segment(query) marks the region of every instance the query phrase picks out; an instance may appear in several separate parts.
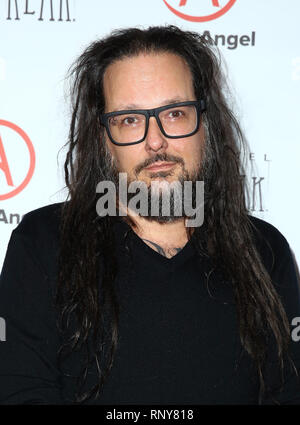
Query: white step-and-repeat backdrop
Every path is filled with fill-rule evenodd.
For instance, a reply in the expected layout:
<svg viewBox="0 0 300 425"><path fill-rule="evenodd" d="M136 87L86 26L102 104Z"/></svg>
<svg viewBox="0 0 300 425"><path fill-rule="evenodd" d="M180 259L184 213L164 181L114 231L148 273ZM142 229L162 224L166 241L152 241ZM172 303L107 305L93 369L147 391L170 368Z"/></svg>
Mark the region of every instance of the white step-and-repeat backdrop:
<svg viewBox="0 0 300 425"><path fill-rule="evenodd" d="M62 165L64 158L59 152L66 141L70 116L65 77L68 67L90 42L107 34L113 29L134 26L147 27L151 25L172 24L201 33L208 33L215 39L224 59L224 66L235 101L235 109L250 146L251 209L253 214L275 225L287 238L299 264L300 258L299 212L300 208L299 186L300 180L300 148L299 144L300 126L299 108L300 98L300 0L292 0L0 0L0 269L2 264L10 235L25 213L44 205L65 199Z"/></svg>

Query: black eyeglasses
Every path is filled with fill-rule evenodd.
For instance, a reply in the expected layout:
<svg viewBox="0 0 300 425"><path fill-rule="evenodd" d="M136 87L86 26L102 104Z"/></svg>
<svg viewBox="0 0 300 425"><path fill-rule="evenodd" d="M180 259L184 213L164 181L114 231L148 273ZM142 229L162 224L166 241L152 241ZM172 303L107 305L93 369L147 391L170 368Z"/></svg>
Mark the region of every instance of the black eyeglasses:
<svg viewBox="0 0 300 425"><path fill-rule="evenodd" d="M151 109L129 110L124 110L100 114L100 123L105 126L108 136L113 144L125 146L132 145L140 143L145 140L148 130L150 117L155 117L162 134L166 137L175 139L179 138L192 136L198 131L200 123L200 115L205 109L205 100L189 101L171 104L156 108Z"/></svg>

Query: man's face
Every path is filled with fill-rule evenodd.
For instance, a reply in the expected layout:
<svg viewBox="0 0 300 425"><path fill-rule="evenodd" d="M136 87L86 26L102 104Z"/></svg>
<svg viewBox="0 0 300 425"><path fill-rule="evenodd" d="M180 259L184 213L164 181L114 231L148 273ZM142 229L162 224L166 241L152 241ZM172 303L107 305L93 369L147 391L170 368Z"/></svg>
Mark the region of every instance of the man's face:
<svg viewBox="0 0 300 425"><path fill-rule="evenodd" d="M179 102L196 100L190 70L182 58L174 54L168 53L155 53L151 54L144 54L119 60L109 66L104 74L104 93L106 104L105 112L132 109L148 109ZM175 180L192 178L199 172L204 144L204 130L202 124L195 135L178 139L171 139L164 136L161 132L154 117L149 119L149 127L146 139L139 144L128 146L115 146L106 135L107 147L112 157L113 162L118 172L127 172L128 181L141 180L149 186L153 180L163 179L170 183Z"/></svg>

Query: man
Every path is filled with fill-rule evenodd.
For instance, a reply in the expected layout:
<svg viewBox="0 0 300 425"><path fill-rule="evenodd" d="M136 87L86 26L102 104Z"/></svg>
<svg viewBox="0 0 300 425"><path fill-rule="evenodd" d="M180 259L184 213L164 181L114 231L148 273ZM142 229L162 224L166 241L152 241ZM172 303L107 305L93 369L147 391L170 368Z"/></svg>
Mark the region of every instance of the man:
<svg viewBox="0 0 300 425"><path fill-rule="evenodd" d="M239 127L224 99L219 65L211 44L197 34L171 26L118 31L88 47L74 65L74 105L65 171L69 197L65 203L48 206L27 214L12 235L1 277L1 315L7 323L7 340L1 344L1 403L172 404L300 404L300 387L298 375L300 364L300 346L291 335L291 321L300 315L300 300L295 268L288 243L274 227L247 214L242 164L239 159L243 141ZM192 190L185 200L204 209L204 221L192 226L187 224L194 214L176 213L183 203L179 190L188 182L192 182ZM131 183L139 182L148 203L141 214L142 195L135 209L125 202L119 185L119 176L127 176L128 200L134 200L129 188ZM105 213L103 182L111 182L116 189L114 199L118 213ZM199 201L196 183L204 179L204 207ZM170 212L164 215L164 196L167 192L170 200ZM158 214L152 214L151 205L158 202Z"/></svg>

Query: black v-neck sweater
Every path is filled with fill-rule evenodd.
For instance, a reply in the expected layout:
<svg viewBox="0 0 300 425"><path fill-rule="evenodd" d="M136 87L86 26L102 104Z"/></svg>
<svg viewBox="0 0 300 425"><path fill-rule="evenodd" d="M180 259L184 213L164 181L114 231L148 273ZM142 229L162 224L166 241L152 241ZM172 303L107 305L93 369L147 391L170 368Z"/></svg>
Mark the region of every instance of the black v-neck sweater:
<svg viewBox="0 0 300 425"><path fill-rule="evenodd" d="M142 241L126 223L116 220L114 231L119 271L115 282L120 308L119 340L111 372L98 399L90 399L87 404L258 404L259 384L256 368L240 341L236 308L232 288L217 270L213 270L210 260L197 254L190 240L181 251L170 259L159 254ZM18 227L12 233L2 271L0 283L0 315L6 322L6 341L0 341L0 402L6 404L72 404L76 382L75 376L79 373L85 352L80 350L67 359L64 370L69 376L63 375L57 366L57 352L61 343L56 324L56 314L53 305L53 295L56 282L57 264L59 215L61 204L54 204L34 211L26 215ZM294 317L300 317L300 298L296 270L288 243L279 231L264 221L250 217L256 229L255 238L264 263L280 296L290 323ZM281 392L279 368L275 358L275 344L270 343L265 373L267 391L262 402L268 404L300 404L300 381L289 367L285 367L285 383ZM290 353L300 376L300 343L291 339ZM94 363L87 377L85 390L97 383L97 371Z"/></svg>

